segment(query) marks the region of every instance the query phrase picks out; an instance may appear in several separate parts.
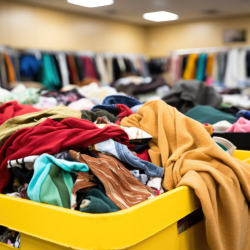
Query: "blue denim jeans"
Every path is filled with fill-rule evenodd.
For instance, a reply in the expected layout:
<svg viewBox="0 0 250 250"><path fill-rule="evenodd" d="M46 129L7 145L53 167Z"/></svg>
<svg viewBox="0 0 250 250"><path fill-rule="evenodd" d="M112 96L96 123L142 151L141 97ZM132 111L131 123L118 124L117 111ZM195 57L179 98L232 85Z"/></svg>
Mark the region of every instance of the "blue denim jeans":
<svg viewBox="0 0 250 250"><path fill-rule="evenodd" d="M95 144L95 149L100 152L112 155L119 159L121 161L137 169L144 171L145 174L152 177L163 177L164 173L164 169L153 164L153 163L145 161L133 155L129 150L127 146L114 141L111 139Z"/></svg>

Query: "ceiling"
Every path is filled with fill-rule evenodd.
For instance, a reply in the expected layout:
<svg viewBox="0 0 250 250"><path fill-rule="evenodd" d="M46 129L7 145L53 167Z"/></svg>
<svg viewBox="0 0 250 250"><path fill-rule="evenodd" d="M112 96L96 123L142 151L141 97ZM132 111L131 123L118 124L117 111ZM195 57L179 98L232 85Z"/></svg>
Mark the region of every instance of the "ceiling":
<svg viewBox="0 0 250 250"><path fill-rule="evenodd" d="M154 25L159 23L154 22L142 19L143 13L158 11L167 11L179 15L179 20L175 21L171 21L171 23L181 21L200 19L206 19L210 18L231 16L238 15L245 15L250 14L250 0L113 0L116 2L112 5L94 8L88 8L70 4L65 0L15 0L16 2L20 2L52 8L96 16L128 22L143 25ZM169 21L164 23L170 23Z"/></svg>

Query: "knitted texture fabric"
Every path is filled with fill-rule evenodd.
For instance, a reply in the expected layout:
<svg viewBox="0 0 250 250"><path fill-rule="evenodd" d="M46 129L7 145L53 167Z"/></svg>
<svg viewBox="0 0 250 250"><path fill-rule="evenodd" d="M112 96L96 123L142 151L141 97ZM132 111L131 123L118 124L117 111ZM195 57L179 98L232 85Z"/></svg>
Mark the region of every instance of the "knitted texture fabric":
<svg viewBox="0 0 250 250"><path fill-rule="evenodd" d="M138 127L145 131L153 136L152 140L149 144L150 149L149 154L153 164L164 167L165 171L163 186L166 190L171 190L180 186L188 186L193 188L200 201L205 217L206 234L209 247L214 250L224 250L233 249L241 250L250 249L250 211L249 207L250 197L250 191L249 187L250 179L250 165L233 158L216 144L204 128L202 124L185 116L172 107L160 100L148 102L141 107L136 114L130 116L122 120L121 125L129 127Z"/></svg>

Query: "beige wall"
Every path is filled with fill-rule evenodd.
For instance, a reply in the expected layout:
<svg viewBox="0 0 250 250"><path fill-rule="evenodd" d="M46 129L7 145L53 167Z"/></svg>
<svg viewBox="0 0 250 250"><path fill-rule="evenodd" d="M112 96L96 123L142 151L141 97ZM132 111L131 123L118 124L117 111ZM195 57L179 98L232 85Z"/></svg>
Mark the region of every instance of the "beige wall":
<svg viewBox="0 0 250 250"><path fill-rule="evenodd" d="M153 57L164 56L170 51L176 49L211 47L223 46L222 35L223 30L227 28L244 28L248 30L248 42L250 45L250 17L244 17L221 19L215 19L207 21L197 21L182 23L176 23L162 24L157 26L145 27L130 24L71 13L32 6L6 0L0 0L0 45L2 44L22 48L35 48L53 50L88 50L98 52L109 52L146 54Z"/></svg>
<svg viewBox="0 0 250 250"><path fill-rule="evenodd" d="M174 24L161 25L156 27L149 27L147 31L147 49L148 55L154 57L161 56L165 56L169 51L177 49L200 48L204 47L208 47L227 46L226 44L223 44L222 35L224 29L233 28L248 29L248 44L250 43L250 16L248 17L243 17L220 19L212 19L208 21L196 21L184 23ZM238 43L241 44L247 44L247 43Z"/></svg>
<svg viewBox="0 0 250 250"><path fill-rule="evenodd" d="M144 27L100 19L93 17L87 17L82 15L43 8L21 4L14 2L14 3L7 0L0 0L0 44L22 48L35 48L52 50L54 49L58 50L62 49L67 50L88 50L98 52L136 53L141 54L146 52L145 48L146 30Z"/></svg>

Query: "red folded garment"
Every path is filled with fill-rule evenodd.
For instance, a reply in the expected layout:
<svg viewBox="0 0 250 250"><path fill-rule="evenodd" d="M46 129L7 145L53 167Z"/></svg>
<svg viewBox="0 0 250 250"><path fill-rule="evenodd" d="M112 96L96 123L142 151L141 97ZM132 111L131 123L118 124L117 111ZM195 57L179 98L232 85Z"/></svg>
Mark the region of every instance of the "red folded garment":
<svg viewBox="0 0 250 250"><path fill-rule="evenodd" d="M137 157L145 161L151 162L151 160L148 153L148 149L143 150L145 151L139 152L137 153Z"/></svg>
<svg viewBox="0 0 250 250"><path fill-rule="evenodd" d="M10 173L7 167L7 160L19 159L31 155L40 155L44 153L55 154L65 150L86 148L90 145L109 139L112 139L125 145L129 146L129 139L127 133L123 130L114 126L108 126L102 129L98 128L95 124L86 120L75 118L66 118L60 122L47 118L45 121L34 127L26 128L20 130L13 134L4 144L0 149L0 157L1 161L0 170L0 193L10 180Z"/></svg>
<svg viewBox="0 0 250 250"><path fill-rule="evenodd" d="M25 114L35 112L41 111L39 110L30 105L22 105L20 104L16 101L10 101L12 102L8 102L0 106L0 125L1 125L7 120L14 117Z"/></svg>
<svg viewBox="0 0 250 250"><path fill-rule="evenodd" d="M133 114L134 114L129 107L123 104L116 104L116 106L118 110L119 114L118 115L119 118L116 123L118 125L120 125L121 120L125 117L127 117Z"/></svg>

